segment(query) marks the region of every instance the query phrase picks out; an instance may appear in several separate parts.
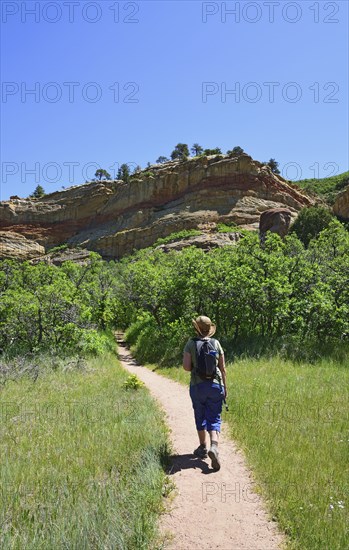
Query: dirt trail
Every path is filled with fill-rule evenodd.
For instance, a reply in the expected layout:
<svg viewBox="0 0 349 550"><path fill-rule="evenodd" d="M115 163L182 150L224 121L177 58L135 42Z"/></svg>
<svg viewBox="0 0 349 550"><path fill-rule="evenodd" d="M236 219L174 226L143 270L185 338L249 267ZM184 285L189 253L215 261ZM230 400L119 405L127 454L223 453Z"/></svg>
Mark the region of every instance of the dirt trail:
<svg viewBox="0 0 349 550"><path fill-rule="evenodd" d="M260 497L253 492L253 479L246 466L243 455L226 435L223 427L219 446L222 468L217 473L211 469L210 459L201 460L194 457L192 453L194 449L198 445L192 408L188 389L179 384L138 365L122 342L122 336L117 337L119 348L119 358L124 368L141 379L164 409L171 432L171 438L176 455L172 457L170 476L177 488L177 495L171 503L169 511L162 517L161 532L171 537L165 544L165 549L188 550L206 550L210 549L229 550L273 550L282 548L284 539L277 529L276 524L268 519Z"/></svg>

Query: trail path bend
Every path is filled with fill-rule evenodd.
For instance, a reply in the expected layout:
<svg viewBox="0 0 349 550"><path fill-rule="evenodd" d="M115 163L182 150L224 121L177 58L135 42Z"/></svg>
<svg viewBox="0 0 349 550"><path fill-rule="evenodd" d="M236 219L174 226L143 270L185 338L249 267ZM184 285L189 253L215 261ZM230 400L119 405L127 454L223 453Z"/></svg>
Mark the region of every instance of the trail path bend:
<svg viewBox="0 0 349 550"><path fill-rule="evenodd" d="M123 367L132 374L136 374L146 385L154 398L158 401L164 410L171 433L171 439L175 454L172 458L169 475L177 488L177 495L171 503L170 508L162 517L160 527L165 539L165 550L274 550L283 548L284 538L273 521L269 520L260 497L253 492L253 479L245 464L244 457L225 433L224 426L221 434L219 446L221 465L221 471L214 472L211 468L209 459L202 460L194 457L192 451L198 445L193 413L188 388L181 385L137 364L123 342L122 335L117 335L119 350L119 358Z"/></svg>

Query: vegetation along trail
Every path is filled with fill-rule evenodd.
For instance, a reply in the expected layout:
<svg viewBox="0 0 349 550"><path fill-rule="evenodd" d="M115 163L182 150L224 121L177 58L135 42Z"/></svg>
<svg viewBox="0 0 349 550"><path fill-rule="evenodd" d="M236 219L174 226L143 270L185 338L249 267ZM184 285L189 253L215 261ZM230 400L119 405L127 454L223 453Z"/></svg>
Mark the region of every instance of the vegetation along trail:
<svg viewBox="0 0 349 550"><path fill-rule="evenodd" d="M176 496L162 519L161 529L165 537L165 547L180 550L218 549L225 550L270 550L281 548L283 537L278 531L275 523L269 520L260 498L253 490L253 479L245 464L243 456L223 432L220 441L221 471L215 472L211 469L209 459L203 460L195 458L192 453L197 441L189 392L181 385L137 364L123 343L122 336L118 333L119 356L122 366L132 374L136 374L146 385L165 411L170 429L174 455L171 460L169 474L176 486Z"/></svg>

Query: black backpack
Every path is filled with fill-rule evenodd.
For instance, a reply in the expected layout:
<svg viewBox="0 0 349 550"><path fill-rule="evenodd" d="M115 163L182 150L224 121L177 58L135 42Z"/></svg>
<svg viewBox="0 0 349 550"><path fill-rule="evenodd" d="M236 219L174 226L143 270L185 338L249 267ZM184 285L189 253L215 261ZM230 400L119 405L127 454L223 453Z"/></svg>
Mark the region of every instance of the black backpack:
<svg viewBox="0 0 349 550"><path fill-rule="evenodd" d="M194 338L196 349L196 354L197 362L196 373L204 380L212 380L215 378L218 361L218 352L214 346L213 339L205 340L198 338Z"/></svg>

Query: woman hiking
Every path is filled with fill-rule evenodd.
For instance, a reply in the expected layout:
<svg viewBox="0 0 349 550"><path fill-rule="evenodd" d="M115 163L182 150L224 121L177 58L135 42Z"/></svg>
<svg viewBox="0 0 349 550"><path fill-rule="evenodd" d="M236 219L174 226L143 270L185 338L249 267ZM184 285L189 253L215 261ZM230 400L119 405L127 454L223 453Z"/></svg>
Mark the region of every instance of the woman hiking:
<svg viewBox="0 0 349 550"><path fill-rule="evenodd" d="M198 337L189 339L184 348L183 361L183 369L191 372L190 385L190 395L194 411L195 421L199 439L199 447L194 450L194 455L199 458L210 458L212 467L217 472L220 468L220 463L218 449L218 442L221 425L221 418L222 404L227 395L226 388L226 375L224 353L220 343L212 337L216 331L216 325L207 317L202 315L192 320L192 322ZM206 432L210 433L210 447L208 451L206 444Z"/></svg>

